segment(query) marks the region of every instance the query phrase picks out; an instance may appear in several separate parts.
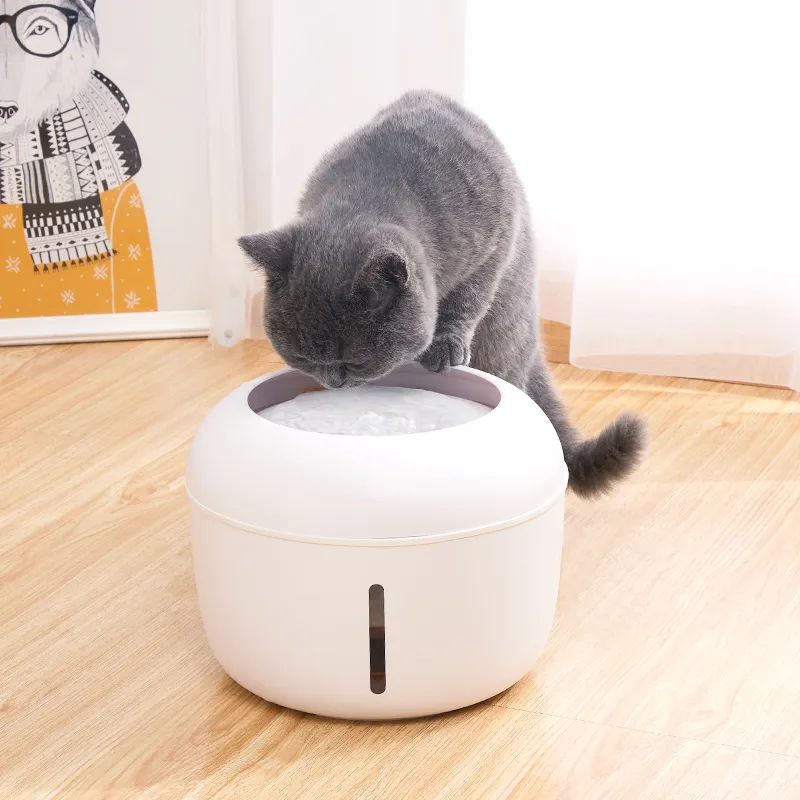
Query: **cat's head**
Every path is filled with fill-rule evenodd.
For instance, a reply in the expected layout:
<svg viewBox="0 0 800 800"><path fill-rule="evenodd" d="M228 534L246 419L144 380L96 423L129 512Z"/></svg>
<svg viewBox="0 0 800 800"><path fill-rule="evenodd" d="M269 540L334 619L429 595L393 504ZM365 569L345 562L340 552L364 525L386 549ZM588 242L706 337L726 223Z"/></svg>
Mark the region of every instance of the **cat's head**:
<svg viewBox="0 0 800 800"><path fill-rule="evenodd" d="M327 388L351 387L384 376L399 366L413 361L429 346L434 334L436 319L436 300L434 284L423 264L422 250L414 238L397 226L372 224L367 220L349 220L346 225L330 224L321 219L303 218L285 227L265 234L242 237L239 246L266 275L265 328L276 351L291 366L310 375Z"/></svg>

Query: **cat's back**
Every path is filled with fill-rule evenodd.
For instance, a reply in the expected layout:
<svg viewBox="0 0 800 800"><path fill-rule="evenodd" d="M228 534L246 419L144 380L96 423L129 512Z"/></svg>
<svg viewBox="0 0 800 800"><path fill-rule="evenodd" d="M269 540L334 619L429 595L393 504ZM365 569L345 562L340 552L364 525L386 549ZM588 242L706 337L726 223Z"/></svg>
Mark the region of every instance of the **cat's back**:
<svg viewBox="0 0 800 800"><path fill-rule="evenodd" d="M303 204L308 207L319 201L334 185L350 187L363 196L368 196L370 187L398 191L410 191L424 197L446 197L455 202L459 200L492 204L498 201L498 196L513 194L517 185L514 169L504 148L488 126L478 117L453 99L432 91L420 90L407 93L381 111L368 123L345 139L327 154L311 176Z"/></svg>
<svg viewBox="0 0 800 800"><path fill-rule="evenodd" d="M442 145L455 144L460 141L464 143L479 144L487 150L487 155L492 155L495 150L502 151L502 147L488 126L478 117L452 98L430 90L416 90L407 92L391 104L380 111L362 130L367 136L371 131L380 134L415 133L426 138L434 136Z"/></svg>

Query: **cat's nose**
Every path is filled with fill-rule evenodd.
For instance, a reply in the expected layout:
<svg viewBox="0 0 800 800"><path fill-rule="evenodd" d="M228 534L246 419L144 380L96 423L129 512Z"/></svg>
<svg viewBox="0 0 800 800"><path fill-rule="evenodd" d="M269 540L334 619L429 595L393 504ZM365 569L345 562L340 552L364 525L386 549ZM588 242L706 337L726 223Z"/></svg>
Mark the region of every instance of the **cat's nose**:
<svg viewBox="0 0 800 800"><path fill-rule="evenodd" d="M342 375L334 375L327 381L329 388L334 389L338 389L343 388L346 382L346 377Z"/></svg>
<svg viewBox="0 0 800 800"><path fill-rule="evenodd" d="M347 374L345 368L342 366L329 368L325 371L323 383L327 388L334 389L342 388L345 384L347 379Z"/></svg>
<svg viewBox="0 0 800 800"><path fill-rule="evenodd" d="M19 110L18 104L14 102L0 102L0 123L10 120Z"/></svg>

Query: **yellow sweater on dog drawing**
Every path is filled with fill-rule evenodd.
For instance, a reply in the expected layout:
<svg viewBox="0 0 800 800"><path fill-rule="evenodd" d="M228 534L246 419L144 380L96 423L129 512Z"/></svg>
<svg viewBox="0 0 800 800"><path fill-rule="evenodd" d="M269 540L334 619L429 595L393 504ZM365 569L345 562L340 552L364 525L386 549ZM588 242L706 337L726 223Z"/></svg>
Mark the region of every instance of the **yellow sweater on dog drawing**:
<svg viewBox="0 0 800 800"><path fill-rule="evenodd" d="M157 311L157 300L152 251L143 201L134 179L142 165L137 143L126 122L130 104L120 90L106 75L93 70L86 86L74 97L28 130L0 140L0 317L11 318Z"/></svg>
<svg viewBox="0 0 800 800"><path fill-rule="evenodd" d="M119 187L100 194L107 234L115 253L106 258L60 269L34 272L23 229L22 205L0 204L0 318L29 317L152 311L158 308L152 252L143 202L135 182L132 178Z"/></svg>

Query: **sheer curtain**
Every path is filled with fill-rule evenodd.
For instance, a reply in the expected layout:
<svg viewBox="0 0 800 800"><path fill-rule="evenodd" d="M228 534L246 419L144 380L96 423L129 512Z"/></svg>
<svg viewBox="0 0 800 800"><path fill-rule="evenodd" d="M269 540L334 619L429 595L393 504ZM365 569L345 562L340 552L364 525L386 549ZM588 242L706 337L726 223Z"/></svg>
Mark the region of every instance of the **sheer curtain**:
<svg viewBox="0 0 800 800"><path fill-rule="evenodd" d="M231 67L237 72L241 153L237 155L242 177L240 198L217 198L217 206L230 220L228 241L220 243L215 259L212 340L224 345L262 336L263 279L250 271L243 256L234 250L238 234L264 231L289 221L294 215L305 180L325 151L403 92L413 88L433 88L459 98L463 95L466 0L335 0L238 0L221 6L220 16L234 23L239 62ZM218 156L211 169L224 169L233 159L226 152L221 167Z"/></svg>
<svg viewBox="0 0 800 800"><path fill-rule="evenodd" d="M800 181L800 114L795 110L800 60L793 3L738 4L711 0L681 0L668 4L611 2L472 0L468 3L466 101L489 120L507 144L526 182L538 231L542 316L571 325L571 361L583 367L761 383L800 389Z"/></svg>

